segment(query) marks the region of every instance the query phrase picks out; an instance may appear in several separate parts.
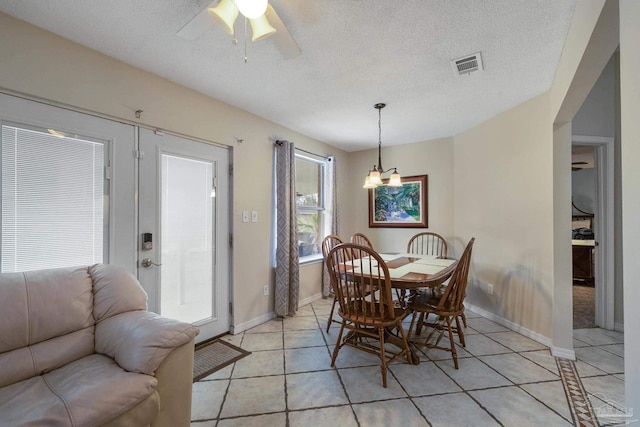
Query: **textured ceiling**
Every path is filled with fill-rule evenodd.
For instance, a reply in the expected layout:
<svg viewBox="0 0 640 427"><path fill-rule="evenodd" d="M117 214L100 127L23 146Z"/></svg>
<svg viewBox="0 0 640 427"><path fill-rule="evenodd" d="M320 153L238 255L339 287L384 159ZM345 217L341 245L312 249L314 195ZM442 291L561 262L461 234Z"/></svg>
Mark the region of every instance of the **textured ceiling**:
<svg viewBox="0 0 640 427"><path fill-rule="evenodd" d="M378 140L378 112L372 106L379 101L388 104L382 112L382 145L404 144L454 135L524 101L549 90L569 27L576 0L269 0L302 50L302 54L294 59L284 60L270 38L247 45L248 63L244 62L244 41L242 19L236 22L237 45L232 43L233 38L216 25L195 41L187 41L176 36L176 32L209 4L212 0L1 0L0 11L43 28L122 61L151 72L306 135L350 151L374 148ZM480 51L485 69L465 76L455 76L449 61Z"/></svg>

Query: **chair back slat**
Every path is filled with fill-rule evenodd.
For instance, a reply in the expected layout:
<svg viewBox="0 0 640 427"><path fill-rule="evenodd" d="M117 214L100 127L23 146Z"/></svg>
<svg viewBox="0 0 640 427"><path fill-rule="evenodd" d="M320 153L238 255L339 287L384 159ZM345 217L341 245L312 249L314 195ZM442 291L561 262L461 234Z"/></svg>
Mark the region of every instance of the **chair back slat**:
<svg viewBox="0 0 640 427"><path fill-rule="evenodd" d="M407 248L407 253L427 255L436 255L446 259L447 255L447 245L445 239L437 233L429 232L422 232L413 236L408 243Z"/></svg>
<svg viewBox="0 0 640 427"><path fill-rule="evenodd" d="M330 250L337 245L343 242L339 236L335 235L327 235L323 240L321 246L323 257L326 263L327 256Z"/></svg>
<svg viewBox="0 0 640 427"><path fill-rule="evenodd" d="M361 323L377 320L391 318L394 312L390 278L388 268L380 256L372 248L352 243L341 243L330 250L327 259L327 263L330 274L332 287L339 304L341 316L349 318Z"/></svg>
<svg viewBox="0 0 640 427"><path fill-rule="evenodd" d="M463 311L463 304L466 293L466 289L470 264L472 248L475 240L473 237L468 243L453 273L452 274L448 284L444 290L437 306L439 310L443 310L446 308L453 311Z"/></svg>
<svg viewBox="0 0 640 427"><path fill-rule="evenodd" d="M369 247L369 248L373 249L373 246L367 236L362 233L355 233L355 234L351 236L350 241L352 243L360 245Z"/></svg>

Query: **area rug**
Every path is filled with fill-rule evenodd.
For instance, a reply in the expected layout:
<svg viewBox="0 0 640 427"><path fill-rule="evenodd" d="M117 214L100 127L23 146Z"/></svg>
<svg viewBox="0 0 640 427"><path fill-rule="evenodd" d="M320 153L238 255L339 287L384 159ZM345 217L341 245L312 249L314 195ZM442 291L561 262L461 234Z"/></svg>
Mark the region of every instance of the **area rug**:
<svg viewBox="0 0 640 427"><path fill-rule="evenodd" d="M251 353L220 339L219 339L199 345L198 344L195 349L194 362L193 383L243 358Z"/></svg>
<svg viewBox="0 0 640 427"><path fill-rule="evenodd" d="M573 329L593 328L596 327L595 320L595 287L575 285L573 287Z"/></svg>

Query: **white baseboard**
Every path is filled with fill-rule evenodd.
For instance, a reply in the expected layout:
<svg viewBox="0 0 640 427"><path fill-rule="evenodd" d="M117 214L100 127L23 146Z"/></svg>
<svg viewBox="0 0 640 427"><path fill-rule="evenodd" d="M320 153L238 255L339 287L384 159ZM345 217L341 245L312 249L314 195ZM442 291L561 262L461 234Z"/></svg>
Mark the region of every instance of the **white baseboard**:
<svg viewBox="0 0 640 427"><path fill-rule="evenodd" d="M563 348L555 347L551 347L551 354L555 357L567 359L576 361L575 351L573 350Z"/></svg>
<svg viewBox="0 0 640 427"><path fill-rule="evenodd" d="M275 312L271 312L261 316L260 316L249 321L236 325L232 325L230 328L230 334L234 335L238 334L254 327L271 320L275 318Z"/></svg>
<svg viewBox="0 0 640 427"><path fill-rule="evenodd" d="M322 293L318 293L318 294L313 295L304 299L300 301L299 302L299 307L301 307L309 304L315 301L322 299Z"/></svg>
<svg viewBox="0 0 640 427"><path fill-rule="evenodd" d="M575 352L572 347L571 349L556 347L552 346L551 339L536 332L530 330L516 323L510 321L485 310L475 306L464 303L468 309L484 317L510 329L522 335L549 347L553 356L568 359L575 360Z"/></svg>
<svg viewBox="0 0 640 427"><path fill-rule="evenodd" d="M614 326L614 330L620 332L624 332L624 323L615 323Z"/></svg>
<svg viewBox="0 0 640 427"><path fill-rule="evenodd" d="M275 312L271 312L261 316L260 316L249 321L236 325L231 325L230 330L230 334L235 335L241 333L247 330L269 321L276 317ZM299 307L307 305L315 301L322 299L322 294L320 293L311 296L299 301Z"/></svg>
<svg viewBox="0 0 640 427"><path fill-rule="evenodd" d="M464 303L468 309L480 315L520 334L536 341L548 347L552 346L551 340L549 338L538 333L530 330L516 323L510 321L485 310L475 306Z"/></svg>

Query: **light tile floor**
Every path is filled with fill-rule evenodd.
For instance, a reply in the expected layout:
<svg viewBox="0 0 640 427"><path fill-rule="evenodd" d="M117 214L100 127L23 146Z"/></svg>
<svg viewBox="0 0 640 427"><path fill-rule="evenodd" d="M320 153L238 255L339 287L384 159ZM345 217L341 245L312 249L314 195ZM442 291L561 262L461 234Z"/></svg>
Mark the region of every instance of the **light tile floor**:
<svg viewBox="0 0 640 427"><path fill-rule="evenodd" d="M508 426L570 426L574 423L555 360L547 347L467 310L466 348L459 347L459 369L455 370L449 353L436 350L418 353L422 362L417 366L407 364L406 360L395 361L389 368L387 388L382 388L378 357L347 347L341 349L334 369L329 365L340 325L333 323L329 333L325 331L332 300L327 298L302 307L294 317L273 320L238 335L222 338L253 353L249 356L193 384L192 427L265 426L333 426ZM594 408L613 402L624 402L623 337L621 333L597 329L582 329L574 332L574 344L578 360L576 366Z"/></svg>

